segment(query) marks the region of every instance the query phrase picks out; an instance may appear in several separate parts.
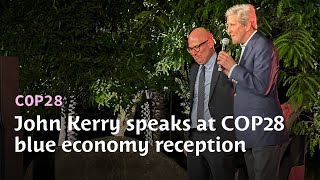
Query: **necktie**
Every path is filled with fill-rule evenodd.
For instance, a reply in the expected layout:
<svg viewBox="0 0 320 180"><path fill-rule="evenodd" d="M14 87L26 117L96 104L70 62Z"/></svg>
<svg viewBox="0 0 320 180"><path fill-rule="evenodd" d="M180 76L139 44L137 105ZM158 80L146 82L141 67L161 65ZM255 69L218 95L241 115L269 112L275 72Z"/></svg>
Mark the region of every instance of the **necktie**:
<svg viewBox="0 0 320 180"><path fill-rule="evenodd" d="M205 67L206 66L202 65L200 74L199 79L198 95L198 99L197 116L198 120L200 119L204 119L204 106L205 90Z"/></svg>

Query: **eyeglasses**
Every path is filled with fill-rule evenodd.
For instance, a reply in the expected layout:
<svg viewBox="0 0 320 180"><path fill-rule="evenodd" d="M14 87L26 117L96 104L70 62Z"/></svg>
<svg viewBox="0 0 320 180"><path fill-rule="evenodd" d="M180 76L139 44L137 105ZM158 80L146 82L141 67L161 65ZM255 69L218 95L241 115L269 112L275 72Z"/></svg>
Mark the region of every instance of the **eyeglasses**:
<svg viewBox="0 0 320 180"><path fill-rule="evenodd" d="M208 41L208 40L203 41L205 42L200 43L200 44L193 47L192 48L188 47L187 50L190 54L191 54L193 50L197 52L201 51L200 50L200 47Z"/></svg>

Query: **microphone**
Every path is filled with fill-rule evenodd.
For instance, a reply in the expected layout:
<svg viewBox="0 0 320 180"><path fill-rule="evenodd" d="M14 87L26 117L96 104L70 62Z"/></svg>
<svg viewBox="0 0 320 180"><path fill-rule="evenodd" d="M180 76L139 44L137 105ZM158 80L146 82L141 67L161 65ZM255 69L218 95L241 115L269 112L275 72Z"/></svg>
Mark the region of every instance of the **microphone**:
<svg viewBox="0 0 320 180"><path fill-rule="evenodd" d="M229 43L229 39L227 38L223 38L222 41L222 51L225 51L226 47L226 45L230 44ZM218 71L221 72L222 70L222 69L221 65L218 65Z"/></svg>

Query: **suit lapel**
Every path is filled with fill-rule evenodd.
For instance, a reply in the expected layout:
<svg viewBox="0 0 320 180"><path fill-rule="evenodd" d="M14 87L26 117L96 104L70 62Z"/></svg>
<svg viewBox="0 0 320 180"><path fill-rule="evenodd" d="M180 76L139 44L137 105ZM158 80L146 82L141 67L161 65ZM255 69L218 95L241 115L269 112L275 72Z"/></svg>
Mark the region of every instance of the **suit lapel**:
<svg viewBox="0 0 320 180"><path fill-rule="evenodd" d="M261 35L257 32L256 32L249 41L247 45L246 46L240 61L240 65L243 64L246 58L250 53L253 48L254 45L256 41L256 39Z"/></svg>
<svg viewBox="0 0 320 180"><path fill-rule="evenodd" d="M197 64L195 64L191 67L190 72L190 89L191 95L190 97L191 103L194 96L194 88L197 75L199 67L201 67ZM218 67L217 63L215 63L214 68L212 74L210 89L209 100L209 102L212 96L217 83L219 79L221 73L224 73L218 71ZM191 105L192 107L192 104Z"/></svg>
<svg viewBox="0 0 320 180"><path fill-rule="evenodd" d="M210 88L210 91L209 102L213 94L215 88L220 76L221 75L219 74L224 72L219 72L218 70L218 66L215 62L214 68L212 74L212 76Z"/></svg>
<svg viewBox="0 0 320 180"><path fill-rule="evenodd" d="M190 88L191 98L190 96L191 100L190 98L191 102L192 102L194 95L194 88L197 75L199 67L201 67L197 64L195 64L191 67L190 74Z"/></svg>
<svg viewBox="0 0 320 180"><path fill-rule="evenodd" d="M246 46L243 54L240 61L240 65L244 63L245 59L248 59L246 57L249 53L250 55L250 53L252 49L252 45L249 45L249 42L247 46Z"/></svg>

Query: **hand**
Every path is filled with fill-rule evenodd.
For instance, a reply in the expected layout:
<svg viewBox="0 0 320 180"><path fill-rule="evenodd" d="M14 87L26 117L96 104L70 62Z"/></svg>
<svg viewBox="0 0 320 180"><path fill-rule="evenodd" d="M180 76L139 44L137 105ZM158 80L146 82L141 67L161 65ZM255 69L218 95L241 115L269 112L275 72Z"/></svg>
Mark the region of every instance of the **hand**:
<svg viewBox="0 0 320 180"><path fill-rule="evenodd" d="M219 64L224 68L223 72L226 74L228 74L230 70L236 63L232 57L227 52L223 51L219 52L217 59L217 64Z"/></svg>
<svg viewBox="0 0 320 180"><path fill-rule="evenodd" d="M228 70L224 68L223 67L223 71L227 76L229 74L229 70Z"/></svg>

